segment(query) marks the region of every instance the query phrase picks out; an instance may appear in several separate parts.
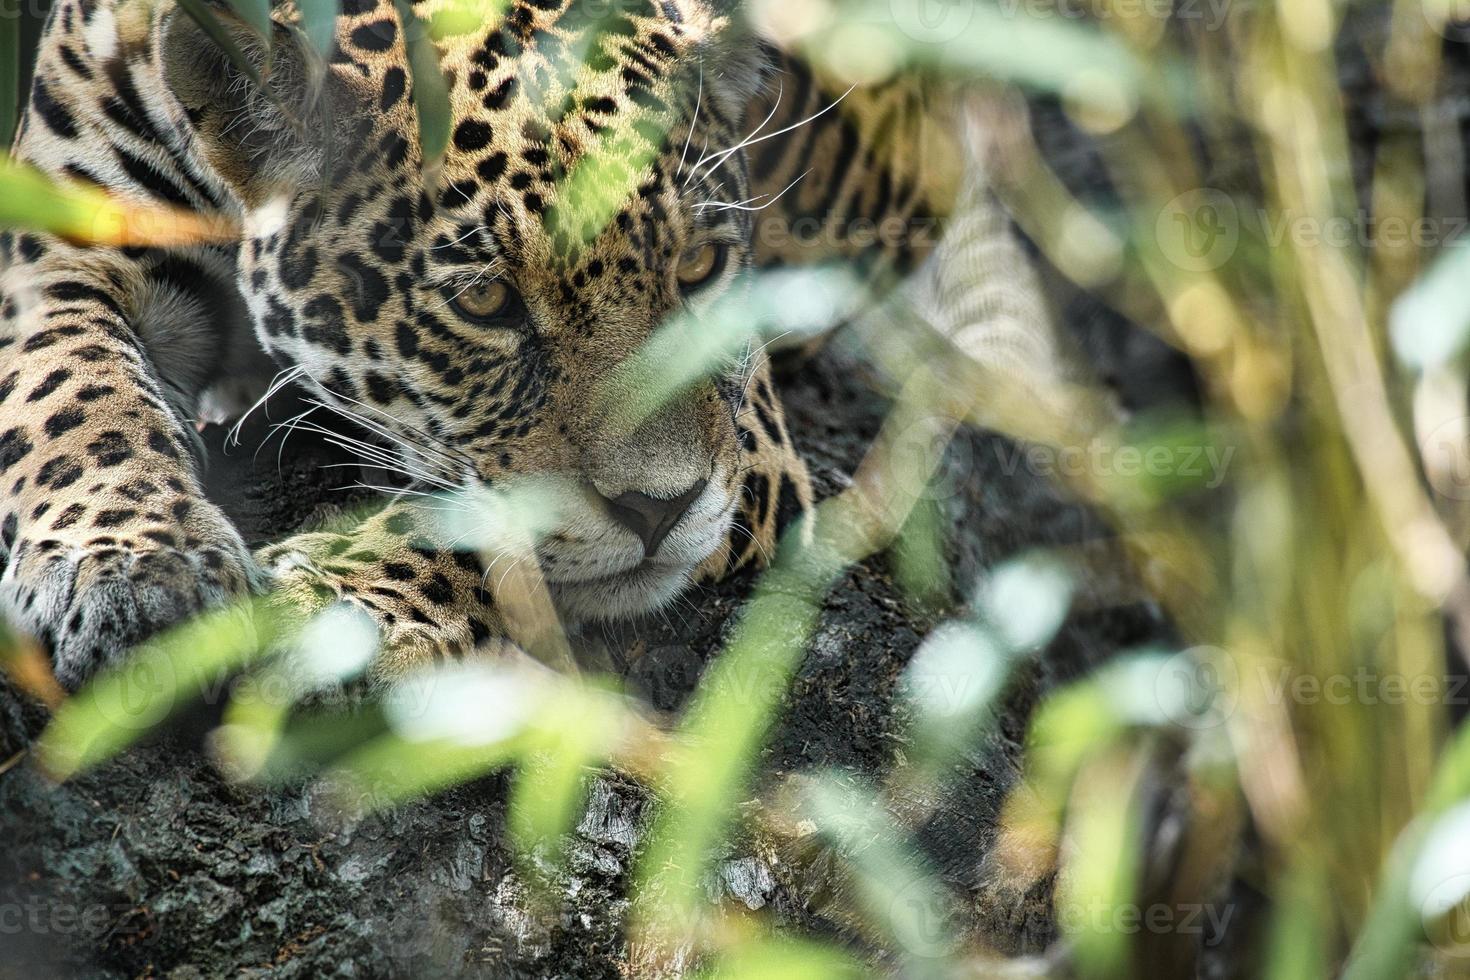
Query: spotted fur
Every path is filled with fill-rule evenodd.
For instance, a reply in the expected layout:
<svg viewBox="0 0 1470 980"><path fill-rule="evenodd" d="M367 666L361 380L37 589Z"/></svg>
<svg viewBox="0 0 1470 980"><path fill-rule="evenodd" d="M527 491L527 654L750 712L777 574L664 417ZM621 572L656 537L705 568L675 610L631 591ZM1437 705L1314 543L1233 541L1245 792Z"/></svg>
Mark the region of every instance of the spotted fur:
<svg viewBox="0 0 1470 980"><path fill-rule="evenodd" d="M267 75L269 92L260 91L170 2L62 0L52 10L17 154L54 176L100 184L116 194L237 218L244 232L237 246L154 251L86 247L35 234L0 234L0 602L50 646L62 681L72 685L146 635L196 610L272 582L288 601L308 608L343 599L370 611L385 632L388 671L471 649L504 632L487 572L471 554L446 548L411 507L395 503L352 535L305 534L251 556L223 514L202 497L191 421L205 411L235 414L279 365L291 368L329 406L360 419L381 438L380 457L427 491L506 486L523 476L562 478L561 520L536 553L557 607L571 619L632 614L664 604L692 581L764 560L784 523L811 506L811 489L759 350L632 425L604 397L621 369L671 312L699 313L741 283L740 269L794 259L754 231L755 219L820 211L913 217L926 198L912 165L878 177L849 163L901 138L902 105L864 114L868 127L837 111L784 135L728 154L764 118L777 130L820 108L820 86L728 29L718 11L695 0L617 6L570 0L516 0L499 23L437 42L453 106L448 153L425 169L404 33L419 28L387 0L346 0L320 86L288 5L278 5L270 60L242 25L235 39ZM485 325L457 315L454 296L488 277L508 283L524 307L514 322ZM727 249L727 270L696 292L681 293L675 266L690 247L713 240ZM829 176L767 211L696 205L777 198L800 156L828 154ZM627 498L688 506L649 554L648 535L617 515ZM592 160L595 185L626 188L605 213L566 192ZM445 11L444 0L413 6L422 23Z"/></svg>

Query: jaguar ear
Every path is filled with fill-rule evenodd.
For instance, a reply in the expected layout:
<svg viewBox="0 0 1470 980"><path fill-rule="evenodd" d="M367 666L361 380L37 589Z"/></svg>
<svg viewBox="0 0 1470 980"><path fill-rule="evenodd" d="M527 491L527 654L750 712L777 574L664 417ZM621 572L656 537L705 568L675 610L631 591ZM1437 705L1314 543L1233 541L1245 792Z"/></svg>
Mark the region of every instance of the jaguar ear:
<svg viewBox="0 0 1470 980"><path fill-rule="evenodd" d="M706 88L720 103L720 108L733 118L740 118L751 100L760 93L774 63L771 52L752 27L739 0L706 0L705 6L713 15L713 27L699 47L700 65Z"/></svg>
<svg viewBox="0 0 1470 980"><path fill-rule="evenodd" d="M329 99L321 91L328 77L321 59L305 47L298 33L276 24L269 44L229 12L209 6L234 52L230 53L189 15L176 8L161 25L160 52L163 79L190 119L209 162L249 205L260 203L284 186L298 187L319 178L327 144Z"/></svg>

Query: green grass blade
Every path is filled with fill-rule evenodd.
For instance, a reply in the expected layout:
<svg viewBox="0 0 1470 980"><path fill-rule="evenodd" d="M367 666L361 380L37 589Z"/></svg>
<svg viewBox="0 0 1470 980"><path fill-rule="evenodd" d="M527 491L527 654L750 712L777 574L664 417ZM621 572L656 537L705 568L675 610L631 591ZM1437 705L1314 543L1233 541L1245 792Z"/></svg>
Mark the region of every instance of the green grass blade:
<svg viewBox="0 0 1470 980"><path fill-rule="evenodd" d="M597 691L570 682L543 718L537 721L539 746L518 771L510 803L508 823L512 839L524 856L539 848L548 851L554 863L561 862L561 838L573 829L585 795L586 778L593 767L604 761L610 748L617 743L623 720L619 705Z"/></svg>
<svg viewBox="0 0 1470 980"><path fill-rule="evenodd" d="M300 11L302 32L313 49L322 57L326 57L330 52L335 39L336 21L339 10L339 0L297 0Z"/></svg>
<svg viewBox="0 0 1470 980"><path fill-rule="evenodd" d="M20 99L21 29L21 14L17 0L0 0L0 150L9 150L18 122Z"/></svg>
<svg viewBox="0 0 1470 980"><path fill-rule="evenodd" d="M817 781L805 791L800 809L811 818L821 834L834 843L851 873L852 899L858 904L862 920L883 933L882 937L905 959L905 977L937 977L950 976L948 960L960 943L952 927L953 903L921 854L904 838L898 823L873 792L858 784L841 784L831 777Z"/></svg>
<svg viewBox="0 0 1470 980"><path fill-rule="evenodd" d="M252 674L249 684L242 684L233 693L214 744L216 759L237 779L257 777L275 760L276 752L291 715L303 699L317 692L340 690L340 686L361 676L370 664L380 645L380 630L364 610L343 601L329 606L308 621L273 661Z"/></svg>
<svg viewBox="0 0 1470 980"><path fill-rule="evenodd" d="M231 63L255 85L263 90L265 86L259 71L242 52L229 30L202 0L177 0L178 6L219 46Z"/></svg>
<svg viewBox="0 0 1470 980"><path fill-rule="evenodd" d="M1126 977L1131 936L1097 915L1097 910L1134 909L1138 890L1139 820L1133 797L1137 777L1120 752L1099 762L1099 770L1085 775L1079 784L1081 800L1074 798L1075 808L1068 813L1066 870L1059 877L1056 903L1062 917L1063 931L1075 949L1075 961L1083 977Z"/></svg>
<svg viewBox="0 0 1470 980"><path fill-rule="evenodd" d="M1395 300L1390 312L1390 334L1395 352L1401 363L1417 370L1432 370L1449 362L1461 354L1470 342L1470 299L1464 286L1470 267L1470 246L1458 242L1440 254L1429 269L1403 294Z"/></svg>
<svg viewBox="0 0 1470 980"><path fill-rule="evenodd" d="M1417 864L1422 862L1431 821L1470 798L1470 727L1462 726L1443 751L1436 764L1435 777L1419 820L1403 832L1389 855L1368 916L1355 940L1343 974L1344 980L1363 980L1374 977L1404 975L1413 960L1416 945L1424 938L1425 921L1412 897L1411 877Z"/></svg>
<svg viewBox="0 0 1470 980"><path fill-rule="evenodd" d="M903 692L915 715L911 733L915 774L925 782L943 779L953 762L972 744L990 718L991 707L1010 673L1012 659L992 631L971 623L953 622L942 625L925 638L902 674Z"/></svg>
<svg viewBox="0 0 1470 980"><path fill-rule="evenodd" d="M509 4L508 0L453 0L455 1L433 12L429 25L429 32L434 42L478 33L501 20Z"/></svg>
<svg viewBox="0 0 1470 980"><path fill-rule="evenodd" d="M659 815L650 834L650 844L639 865L638 878L645 886L657 878L664 901L644 911L653 929L667 929L692 920L702 898L700 879L734 812L754 758L772 722L820 613L820 600L847 562L846 554L818 542L802 552L799 547L783 547L777 566L762 580L758 593L745 610L732 643L708 671L680 728L691 751L671 762L668 780L672 801ZM800 551L800 561L790 560Z"/></svg>
<svg viewBox="0 0 1470 980"><path fill-rule="evenodd" d="M417 16L405 0L394 0L403 32L412 79L413 99L417 113L423 168L429 171L437 170L448 144L451 116L448 87L442 71L429 26Z"/></svg>
<svg viewBox="0 0 1470 980"><path fill-rule="evenodd" d="M21 162L0 158L0 226L49 232L72 241L120 246L135 245L165 246L228 240L237 236L238 228L229 220L163 206L136 203L113 197L97 187L72 181L60 182Z"/></svg>
<svg viewBox="0 0 1470 980"><path fill-rule="evenodd" d="M42 767L61 780L113 757L162 722L177 708L201 695L220 696L220 686L229 674L267 653L284 634L285 624L278 613L261 600L247 600L205 614L175 628L132 652L122 664L101 674L78 693L61 704L37 745Z"/></svg>
<svg viewBox="0 0 1470 980"><path fill-rule="evenodd" d="M1328 904L1322 878L1316 870L1298 866L1287 871L1279 885L1276 900L1277 911L1271 924L1271 933L1267 946L1264 975L1271 980L1294 980L1301 977L1329 976L1331 972L1327 962L1323 941L1324 916Z"/></svg>
<svg viewBox="0 0 1470 980"><path fill-rule="evenodd" d="M712 968L698 975L705 980L853 980L870 975L861 965L837 949L816 943L772 937L762 937L741 943L721 956Z"/></svg>
<svg viewBox="0 0 1470 980"><path fill-rule="evenodd" d="M862 290L851 271L827 268L762 272L751 276L748 295L739 289L698 315L680 311L666 319L654 334L604 381L603 398L621 431L632 432L683 392L727 367L731 358L739 358L751 343L811 335L816 326L840 322L852 296Z"/></svg>
<svg viewBox="0 0 1470 980"><path fill-rule="evenodd" d="M262 41L269 45L273 32L273 25L270 15L270 0L228 0L230 7L242 21L250 27Z"/></svg>
<svg viewBox="0 0 1470 980"><path fill-rule="evenodd" d="M535 844L539 835L565 826L580 794L572 774L593 758L600 759L614 746L622 717L619 704L600 691L538 671L500 665L468 664L412 675L384 695L384 713L391 731L344 757L328 778L352 805L373 809L420 797L510 766L557 757L544 783L533 773L530 789L544 809L521 810L520 819L527 847ZM298 755L288 741L284 748Z"/></svg>
<svg viewBox="0 0 1470 980"><path fill-rule="evenodd" d="M398 805L490 774L515 763L524 752L524 745L516 737L485 744L465 744L448 739L417 741L390 735L375 740L347 757L323 778L339 805L350 812L370 812Z"/></svg>

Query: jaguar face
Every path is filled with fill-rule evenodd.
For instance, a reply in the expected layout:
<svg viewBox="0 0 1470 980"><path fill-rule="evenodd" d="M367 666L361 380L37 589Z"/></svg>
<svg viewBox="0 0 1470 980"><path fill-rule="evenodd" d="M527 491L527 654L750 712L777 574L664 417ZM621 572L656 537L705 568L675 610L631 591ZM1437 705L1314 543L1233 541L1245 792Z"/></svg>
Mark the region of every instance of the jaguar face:
<svg viewBox="0 0 1470 980"><path fill-rule="evenodd" d="M537 477L557 518L536 549L542 572L562 612L576 618L630 614L667 603L705 563L722 561L756 438L741 399L764 364L756 358L732 359L655 405L629 410L646 393L630 371L634 356L671 316L691 323L740 289L740 273L749 263L750 211L741 209L749 179L737 129L742 92L729 88L730 67L716 60L718 21L703 7L666 1L610 18L592 18L578 1L532 0L514 5L496 29L444 39L439 45L452 105L451 134L442 166L424 170L402 26L391 4L351 0L327 83L336 135L307 173L279 181L251 203L239 266L241 286L266 349L384 438L377 460L428 490L452 491Z"/></svg>

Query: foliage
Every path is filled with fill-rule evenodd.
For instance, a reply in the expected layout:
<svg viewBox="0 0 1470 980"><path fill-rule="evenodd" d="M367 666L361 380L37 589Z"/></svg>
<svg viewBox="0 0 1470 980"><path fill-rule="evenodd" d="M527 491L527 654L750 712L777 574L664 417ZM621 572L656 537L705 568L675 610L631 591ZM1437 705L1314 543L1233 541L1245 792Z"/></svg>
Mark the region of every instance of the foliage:
<svg viewBox="0 0 1470 980"><path fill-rule="evenodd" d="M1085 577L1067 555L1030 554L965 583L968 601L916 651L904 683L912 719L911 752L876 786L815 772L755 791L752 771L828 586L851 563L889 548L918 593L942 558L930 510L891 480L901 435L923 420L946 420L912 468L922 486L939 470L945 439L965 419L1003 427L1041 445L1102 450L1093 459L1229 447L1228 473L1208 487L1175 469L1129 475L1119 467L1069 474L1073 489L1110 517L1137 567L1181 631L1181 650L1137 650L1047 699L1032 720L1026 775L1000 834L1059 870L1055 908L1078 972L1128 977L1161 938L1087 913L1142 908L1157 846L1147 812L1157 766L1185 793L1189 830L1171 903L1219 903L1245 854L1269 903L1260 971L1273 976L1398 976L1430 957L1462 956L1470 871L1465 842L1470 735L1449 733L1446 631L1463 638L1468 620L1465 387L1470 314L1457 290L1466 253L1411 240L1336 240L1323 230L1392 218L1411 224L1459 173L1402 133L1382 134L1377 167L1356 177L1334 43L1346 19L1376 12L1327 0L1227 6L1218 25L1155 17L1148 5L1102 5L1108 16L1074 21L1047 4L976 3L971 19L950 34L883 6L754 2L752 16L828 70L862 83L902 69L1012 83L1060 104L1094 139L1120 202L1078 198L1020 126L1005 127L995 142L995 177L1017 220L1059 272L1190 356L1204 393L1198 417L1077 430L997 397L1001 381L937 353L880 365L900 380L892 414L852 485L789 535L685 713L658 723L603 679L519 663L491 663L422 676L386 697L387 729L341 753L327 718L286 725L292 705L230 704L214 746L227 773L259 783L314 774L355 805L388 806L491 771L512 770L511 827L519 851L555 863L591 772L610 765L644 780L662 802L635 872L632 940L658 949L699 949L709 977L840 977L874 972L877 963L814 937L782 937L776 923L710 906L702 885L722 844L743 827L813 827L843 860L861 938L907 975L963 976L985 968L961 935L937 949L910 912L965 901L926 867L894 799L944 796L955 758L988 731L1012 666L1046 648ZM180 626L121 669L150 675L144 686L112 673L58 707L39 757L60 778L116 753L225 672L249 665L289 681L302 700L360 672L374 641L335 609L301 629L235 608ZM644 414L731 351L789 329L781 301L759 316L715 315L694 350L672 322L617 387L640 395L628 411ZM1449 4L1397 2L1369 53L1389 99L1422 113L1444 94ZM15 164L0 172L0 221L116 245L150 240L93 191L52 187ZM449 116L429 42L498 14L498 6L442 13L415 37L415 93L428 165L443 151ZM595 159L566 178L614 201L620 188ZM328 6L302 3L304 33L323 51ZM1212 187L1211 162L1250 163L1248 178ZM237 16L263 30L261 5L238 3ZM14 47L14 28L0 20L0 63ZM0 106L15 104L14 78L0 74ZM801 277L791 287L826 292L831 282ZM192 3L189 14L209 23L214 8ZM1424 696L1390 696L1391 679ZM143 699L118 711L124 687Z"/></svg>

